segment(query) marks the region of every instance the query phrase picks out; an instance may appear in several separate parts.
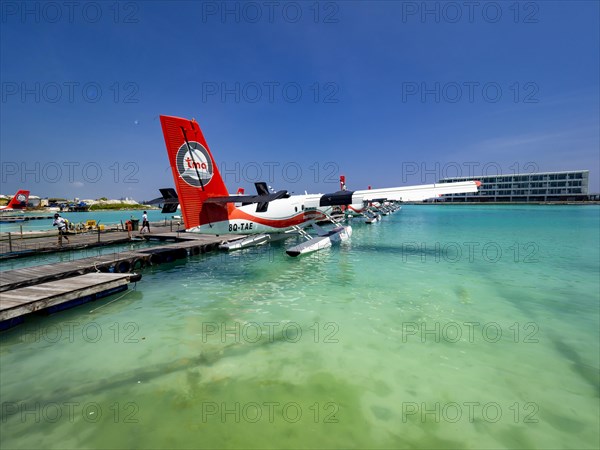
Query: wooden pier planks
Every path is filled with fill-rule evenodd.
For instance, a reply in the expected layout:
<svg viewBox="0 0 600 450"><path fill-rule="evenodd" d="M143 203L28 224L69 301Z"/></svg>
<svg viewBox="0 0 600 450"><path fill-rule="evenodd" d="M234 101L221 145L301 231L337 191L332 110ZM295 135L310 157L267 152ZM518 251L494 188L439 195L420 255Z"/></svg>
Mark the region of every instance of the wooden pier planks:
<svg viewBox="0 0 600 450"><path fill-rule="evenodd" d="M237 235L220 236L171 232L166 230L162 233L150 234L143 237L160 240L176 241L171 243L128 251L118 252L97 256L0 272L0 329L13 326L15 321L22 321L21 317L36 311L63 306L68 307L72 306L79 300L83 301L112 292L116 289L125 289L134 273L106 273L107 271L122 272L133 271L137 265L136 261L152 264L165 263L214 250L223 242L232 241L244 237ZM116 240L111 238L110 242L104 242L99 245L108 245Z"/></svg>
<svg viewBox="0 0 600 450"><path fill-rule="evenodd" d="M13 235L10 244L7 239L0 241L0 260L10 259L46 253L62 252L127 243L131 242L126 231L113 231L102 233L83 233L69 236L70 241L63 240L63 247L59 249L57 234L51 236L33 237L20 239L18 233ZM231 235L219 236L172 231L170 226L164 227L153 227L153 232L141 234L137 232L132 232L132 236L136 238L140 237L148 240L171 241L196 241L209 244L243 238L241 235Z"/></svg>
<svg viewBox="0 0 600 450"><path fill-rule="evenodd" d="M133 274L91 273L79 276L11 290L0 294L0 322L22 316L33 312L42 310L74 300L113 290L128 285Z"/></svg>
<svg viewBox="0 0 600 450"><path fill-rule="evenodd" d="M150 255L136 252L121 252L116 253L62 262L0 272L0 292L4 292L10 290L41 283L48 281L70 277L83 274L87 272L95 272L104 266L110 265L114 265L122 261L127 261L137 259L147 259Z"/></svg>
<svg viewBox="0 0 600 450"><path fill-rule="evenodd" d="M126 232L111 232L98 235L90 233L86 234L69 235L69 243L64 238L62 248L58 248L58 240L57 236L47 237L40 237L24 239L12 238L11 242L5 240L0 243L0 259L9 259L24 256L30 256L36 254L55 252L97 247L130 242Z"/></svg>
<svg viewBox="0 0 600 450"><path fill-rule="evenodd" d="M126 261L130 262L136 260L166 262L181 258L189 254L197 254L214 250L222 241L238 239L242 236L227 236L227 238L209 235L196 235L194 238L157 246L130 251L118 252L97 256L55 263L0 272L0 292L32 285L48 281L80 275L89 272L95 272L99 270L105 270ZM152 258L153 255L164 255L170 251L174 253L168 258Z"/></svg>

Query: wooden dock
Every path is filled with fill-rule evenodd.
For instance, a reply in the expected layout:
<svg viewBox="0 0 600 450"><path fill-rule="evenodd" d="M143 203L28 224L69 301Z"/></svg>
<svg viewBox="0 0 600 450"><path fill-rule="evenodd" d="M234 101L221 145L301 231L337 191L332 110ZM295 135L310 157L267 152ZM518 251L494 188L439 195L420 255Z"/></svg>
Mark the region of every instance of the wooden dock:
<svg viewBox="0 0 600 450"><path fill-rule="evenodd" d="M35 220L44 220L53 219L53 215L40 216L22 215L24 216L6 217L0 217L0 223L14 223L30 221Z"/></svg>
<svg viewBox="0 0 600 450"><path fill-rule="evenodd" d="M25 233L21 236L19 232L3 233L3 237L0 241L0 260L11 259L25 257L37 254L59 252L89 248L100 247L117 244L123 244L131 241L127 232L114 230L101 232L95 231L68 235L69 241L67 242L64 238L62 247L58 247L58 231L51 230L55 232L49 235L30 237ZM182 235L187 233L172 231L172 226L153 226L153 233L147 234L141 234L136 231L132 232L132 237L137 238L146 238L149 236L167 234L172 233Z"/></svg>
<svg viewBox="0 0 600 450"><path fill-rule="evenodd" d="M104 272L127 273L140 270L147 266L167 263L190 256L197 255L215 250L224 239L220 237L205 235L195 235L194 237L179 241L154 247L140 249L133 251L126 251L79 259L5 271L0 272L0 293L10 290L54 280L67 278L92 272ZM227 241L241 238L241 236L228 236Z"/></svg>
<svg viewBox="0 0 600 450"><path fill-rule="evenodd" d="M145 266L151 255L143 253L131 252L122 252L93 257L42 265L0 272L0 293L20 288L39 284L45 282L68 278L89 273L102 272L107 273L111 272L126 273L139 269L140 265ZM129 270L117 270L120 268L119 263L129 262L126 268ZM144 263L139 262L134 265L136 259L141 259ZM136 265L137 269L133 266Z"/></svg>
<svg viewBox="0 0 600 450"><path fill-rule="evenodd" d="M243 238L238 235L217 236L173 231L171 226L165 227L153 227L153 232L144 234L133 232L133 236L149 240L158 240L165 244L128 251L116 252L103 255L47 264L0 272L0 330L18 324L23 315L42 310L51 312L80 304L115 292L115 290L126 289L127 283L134 277L142 277L133 273L147 266L167 263L216 250L221 243ZM113 231L108 233L81 234L70 236L70 242L62 248L57 247L57 236L32 238L19 242L18 257L61 251L69 251L98 246L106 246L131 242L126 232ZM14 242L11 251L1 254L6 259L15 256ZM1 251L9 250L6 242L1 242L0 247Z"/></svg>
<svg viewBox="0 0 600 450"><path fill-rule="evenodd" d="M132 281L136 281L142 276L131 274L97 273L92 273L74 277L11 290L0 295L0 329L5 329L14 325L21 321L23 316L40 311L53 312L82 304L86 302L107 296L127 289L128 283Z"/></svg>

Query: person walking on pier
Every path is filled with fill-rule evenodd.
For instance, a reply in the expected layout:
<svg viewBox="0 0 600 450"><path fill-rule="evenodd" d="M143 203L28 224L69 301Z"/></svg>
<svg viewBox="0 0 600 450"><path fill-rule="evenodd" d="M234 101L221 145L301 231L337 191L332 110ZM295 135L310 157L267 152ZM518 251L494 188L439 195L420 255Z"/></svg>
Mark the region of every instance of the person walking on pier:
<svg viewBox="0 0 600 450"><path fill-rule="evenodd" d="M63 236L66 240L68 244L69 243L69 239L66 234L67 228L67 223L66 219L62 218L57 212L54 216L54 220L53 225L58 227L58 246L62 248L62 242Z"/></svg>
<svg viewBox="0 0 600 450"><path fill-rule="evenodd" d="M149 234L150 232L150 225L148 219L147 213L148 212L144 211L142 217L142 226L140 232L141 235L146 227Z"/></svg>

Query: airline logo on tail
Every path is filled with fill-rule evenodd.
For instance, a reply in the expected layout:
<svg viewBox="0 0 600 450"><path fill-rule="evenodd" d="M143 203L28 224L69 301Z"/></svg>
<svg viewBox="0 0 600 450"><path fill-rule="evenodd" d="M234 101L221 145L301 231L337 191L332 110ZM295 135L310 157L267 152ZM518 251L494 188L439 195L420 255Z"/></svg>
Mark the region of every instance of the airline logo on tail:
<svg viewBox="0 0 600 450"><path fill-rule="evenodd" d="M213 176L213 166L212 161L206 149L200 143L194 141L187 143L185 143L178 149L176 157L177 169L181 178L189 185L195 187L202 187L207 185L211 180Z"/></svg>
<svg viewBox="0 0 600 450"><path fill-rule="evenodd" d="M26 209L27 205L27 202L29 198L30 191L26 190L19 190L7 205L0 207L0 210L6 211L13 210L22 209Z"/></svg>
<svg viewBox="0 0 600 450"><path fill-rule="evenodd" d="M187 229L227 219L227 205L205 203L211 197L229 196L228 192L209 148L197 122L181 118L168 116L160 116L166 146L183 218Z"/></svg>

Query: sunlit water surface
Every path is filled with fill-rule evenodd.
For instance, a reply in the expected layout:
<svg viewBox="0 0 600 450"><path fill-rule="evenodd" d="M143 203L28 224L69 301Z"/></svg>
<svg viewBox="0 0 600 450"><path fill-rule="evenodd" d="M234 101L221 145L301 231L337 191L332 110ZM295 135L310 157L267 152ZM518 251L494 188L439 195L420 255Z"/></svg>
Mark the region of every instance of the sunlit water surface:
<svg viewBox="0 0 600 450"><path fill-rule="evenodd" d="M287 258L283 243L239 253L192 256L186 261L145 269L136 289L48 317L34 318L0 335L1 448L595 448L599 448L599 337L600 209L596 206L408 206L374 226L355 222L352 241L310 257Z"/></svg>

